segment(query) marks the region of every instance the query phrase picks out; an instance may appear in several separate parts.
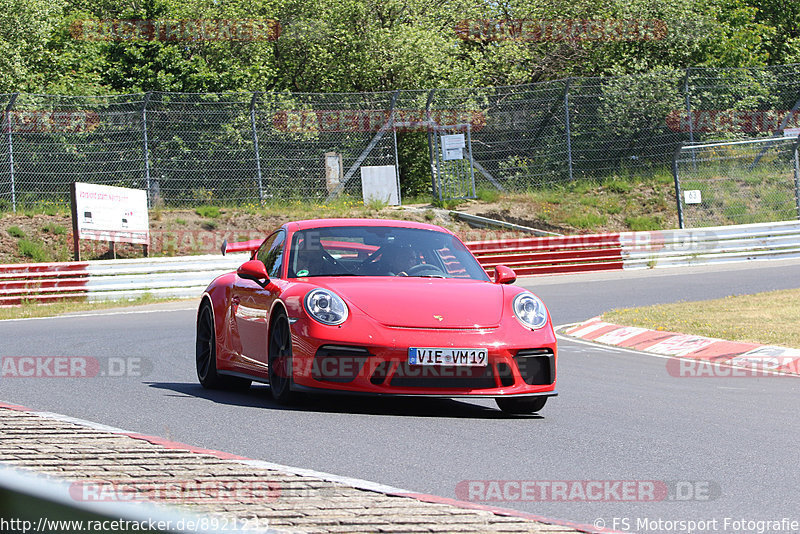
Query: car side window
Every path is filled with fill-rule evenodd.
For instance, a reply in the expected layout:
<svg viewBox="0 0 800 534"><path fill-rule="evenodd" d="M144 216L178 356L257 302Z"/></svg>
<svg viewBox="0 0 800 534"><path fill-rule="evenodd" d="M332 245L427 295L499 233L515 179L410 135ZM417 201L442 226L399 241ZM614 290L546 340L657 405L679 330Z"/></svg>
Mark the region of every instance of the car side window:
<svg viewBox="0 0 800 534"><path fill-rule="evenodd" d="M262 244L257 253L256 258L263 263L270 278L280 278L280 273L282 262L285 237L285 232L280 230L269 237Z"/></svg>

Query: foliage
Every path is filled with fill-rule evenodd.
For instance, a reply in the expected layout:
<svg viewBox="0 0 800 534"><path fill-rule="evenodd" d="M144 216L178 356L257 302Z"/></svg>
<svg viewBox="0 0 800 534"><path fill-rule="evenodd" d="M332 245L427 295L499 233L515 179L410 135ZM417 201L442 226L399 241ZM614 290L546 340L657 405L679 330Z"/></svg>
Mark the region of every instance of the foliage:
<svg viewBox="0 0 800 534"><path fill-rule="evenodd" d="M43 245L39 242L26 239L19 239L17 243L20 256L28 258L33 262L38 263L52 261L52 258L48 252L44 249Z"/></svg>
<svg viewBox="0 0 800 534"><path fill-rule="evenodd" d="M25 234L23 230L17 226L12 226L7 229L8 234L15 238L20 238L20 239L25 237Z"/></svg>
<svg viewBox="0 0 800 534"><path fill-rule="evenodd" d="M215 218L219 217L221 213L219 206L199 206L195 211L198 215L202 217Z"/></svg>
<svg viewBox="0 0 800 534"><path fill-rule="evenodd" d="M525 83L568 76L623 74L700 65L717 66L752 66L795 61L800 58L800 9L777 0L677 0L671 3L646 0L611 0L599 4L588 0L533 3L523 0L488 3L478 0L432 2L428 0L320 0L312 3L283 0L212 2L205 0L146 0L134 3L113 3L106 0L0 0L0 93L18 91L71 93L165 91L212 92L251 90L284 90L314 92L364 91ZM115 20L168 20L219 19L237 21L270 20L280 23L280 34L274 39L205 39L179 39L101 38L87 30L93 22ZM617 20L661 21L662 29L630 39L613 38L613 31L598 39L570 38L557 33L549 39L519 37L507 39L463 30L464 21L491 20L594 20L610 26Z"/></svg>

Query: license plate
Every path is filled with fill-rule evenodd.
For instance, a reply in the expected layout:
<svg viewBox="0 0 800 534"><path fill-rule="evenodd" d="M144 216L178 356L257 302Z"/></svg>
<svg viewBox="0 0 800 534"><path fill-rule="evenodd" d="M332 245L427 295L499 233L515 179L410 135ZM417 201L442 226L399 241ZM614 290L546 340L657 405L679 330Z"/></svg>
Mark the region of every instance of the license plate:
<svg viewBox="0 0 800 534"><path fill-rule="evenodd" d="M410 347L408 353L408 361L410 365L449 365L460 366L483 367L487 366L488 358L487 349L453 348L426 348Z"/></svg>

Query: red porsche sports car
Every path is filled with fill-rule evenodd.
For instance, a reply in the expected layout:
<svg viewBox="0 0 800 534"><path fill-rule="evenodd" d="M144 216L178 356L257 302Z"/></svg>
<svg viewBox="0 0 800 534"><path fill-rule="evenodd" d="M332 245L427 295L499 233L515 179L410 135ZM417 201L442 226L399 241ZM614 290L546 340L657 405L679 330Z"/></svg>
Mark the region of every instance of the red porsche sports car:
<svg viewBox="0 0 800 534"><path fill-rule="evenodd" d="M197 317L196 360L199 383L208 388L248 388L252 381L269 383L273 399L284 404L303 392L414 396L494 398L502 411L520 414L540 411L549 396L555 396L557 345L549 314L543 302L530 292L513 285L516 276L509 267L497 266L493 282L463 243L454 234L438 226L404 221L361 219L334 219L288 222L264 240L223 245L223 252L249 250L252 257L234 272L215 278L203 295Z"/></svg>

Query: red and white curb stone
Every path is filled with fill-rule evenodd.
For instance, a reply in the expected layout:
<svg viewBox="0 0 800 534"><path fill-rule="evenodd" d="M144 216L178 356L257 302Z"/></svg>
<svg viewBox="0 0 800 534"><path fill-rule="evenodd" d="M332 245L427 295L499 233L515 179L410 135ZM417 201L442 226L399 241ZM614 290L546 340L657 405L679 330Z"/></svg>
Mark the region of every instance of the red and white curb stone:
<svg viewBox="0 0 800 534"><path fill-rule="evenodd" d="M598 316L577 324L564 327L560 334L581 340L674 358L674 362L668 362L669 373L678 376L726 376L720 369L734 369L726 373L730 376L800 375L800 349L754 343L726 341L721 339L620 325L607 322ZM679 364L679 360L695 360L698 364Z"/></svg>
<svg viewBox="0 0 800 534"><path fill-rule="evenodd" d="M47 420L75 425L99 432L140 440L165 449L213 457L220 460L259 469L269 470L298 476L318 479L390 497L406 498L426 503L451 506L455 509L471 510L477 513L486 512L498 516L536 522L531 524L530 532L539 532L545 529L554 532L566 532L575 531L593 533L606 533L615 531L586 524L549 518L521 511L415 492L373 482L306 469L299 468L252 459L216 450L201 448L155 436L146 435L72 417L45 411L39 411L23 406L0 402L0 410L7 410L40 417Z"/></svg>

